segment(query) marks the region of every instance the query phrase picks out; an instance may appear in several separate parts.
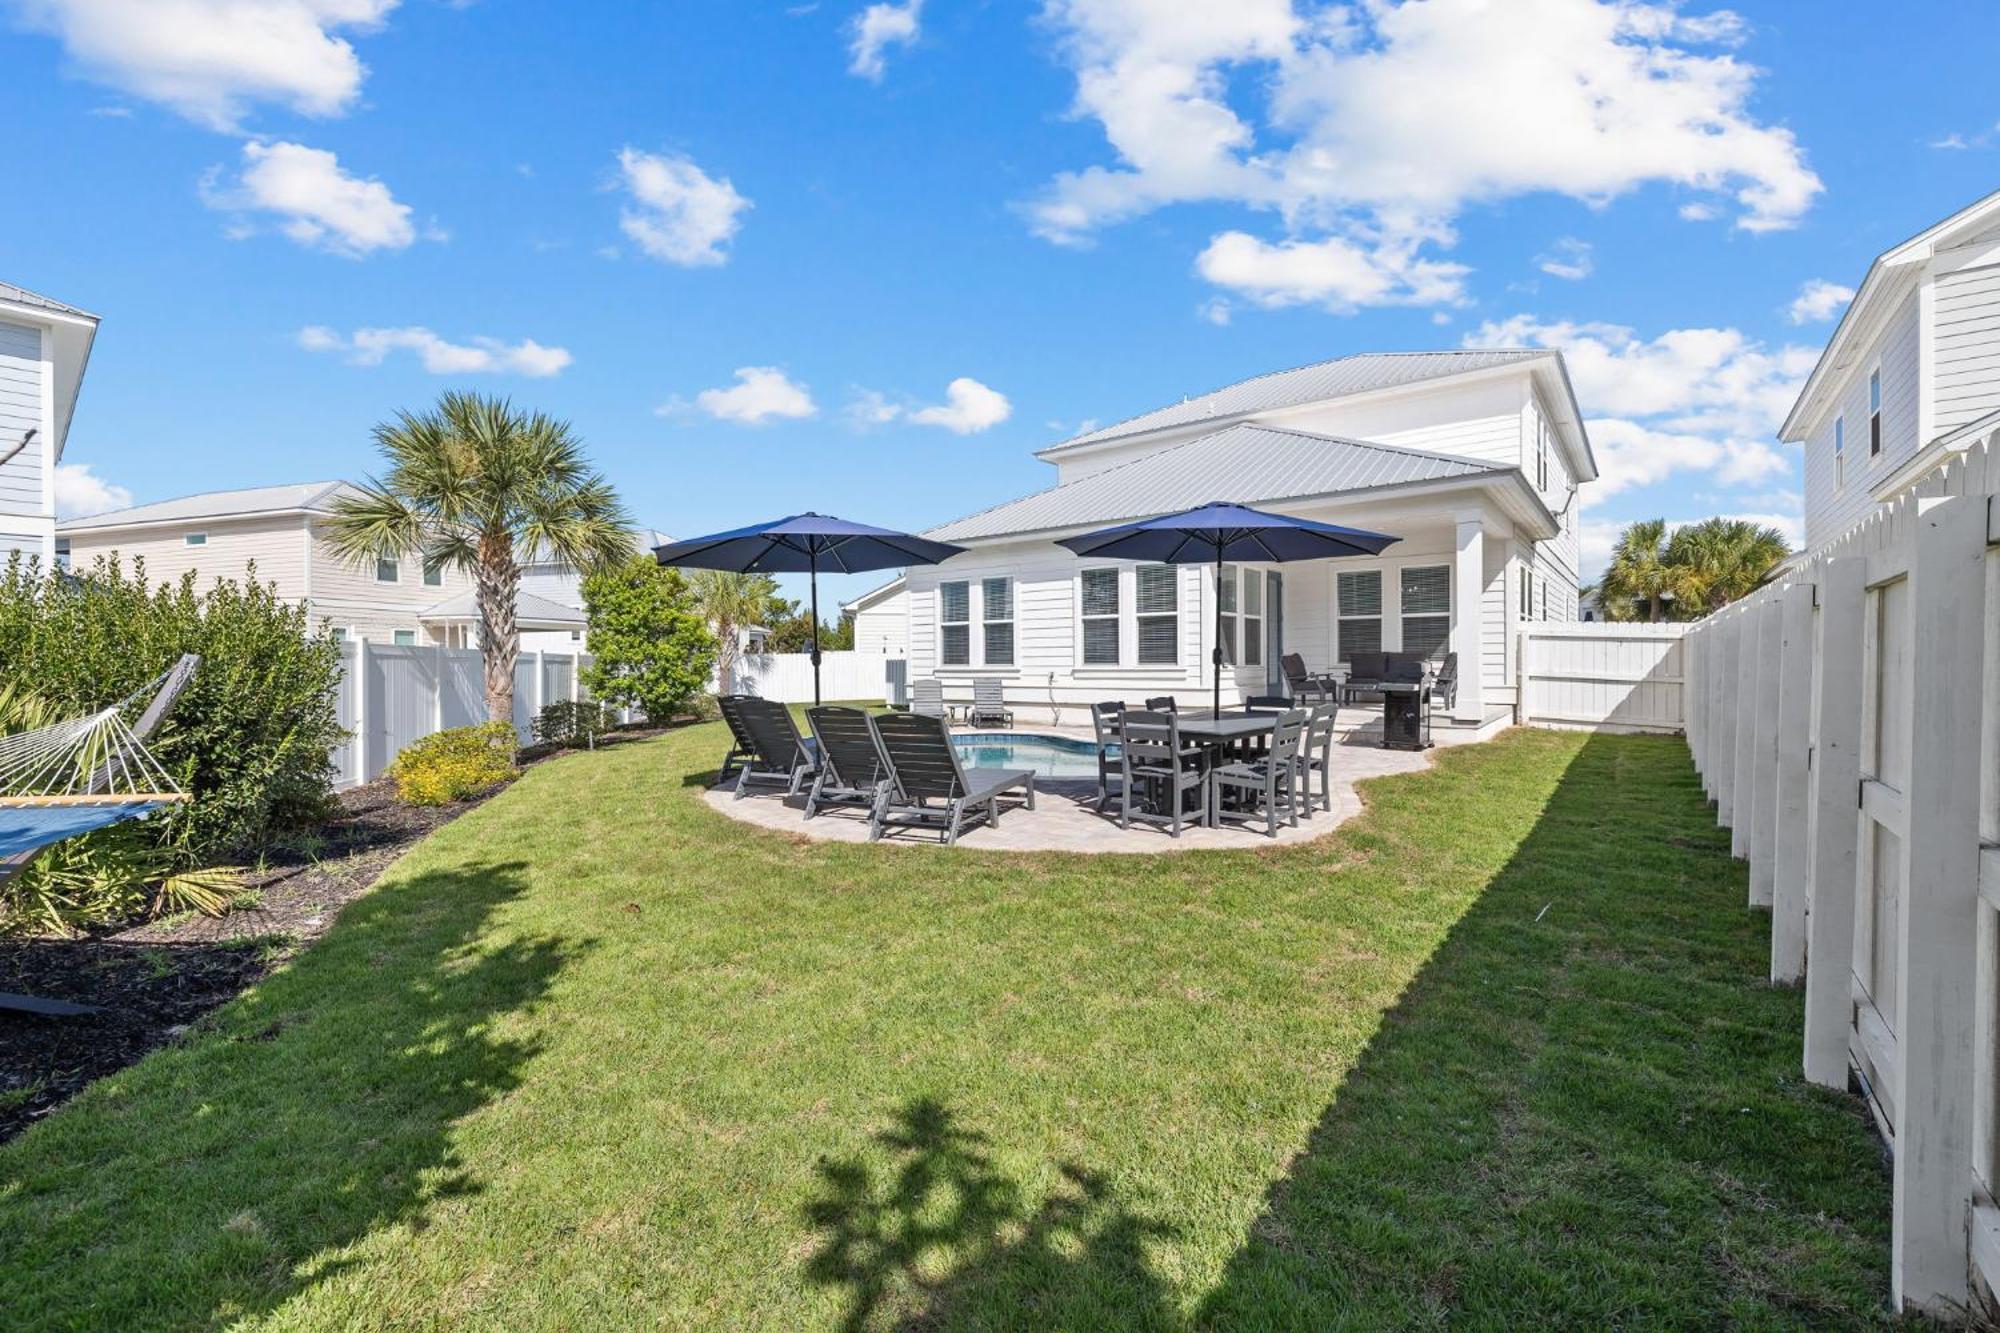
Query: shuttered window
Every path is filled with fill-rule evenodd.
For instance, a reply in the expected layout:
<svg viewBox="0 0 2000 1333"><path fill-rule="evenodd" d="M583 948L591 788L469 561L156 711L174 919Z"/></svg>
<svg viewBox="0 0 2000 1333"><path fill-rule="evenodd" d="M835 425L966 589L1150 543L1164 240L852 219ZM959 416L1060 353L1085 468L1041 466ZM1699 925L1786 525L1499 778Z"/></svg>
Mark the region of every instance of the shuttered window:
<svg viewBox="0 0 2000 1333"><path fill-rule="evenodd" d="M970 665L970 606L969 583L965 581L941 582L938 587L941 640L940 664L947 666Z"/></svg>
<svg viewBox="0 0 2000 1333"><path fill-rule="evenodd" d="M982 580L982 631L983 663L989 666L1014 664L1014 620L1012 579L1003 577L993 577Z"/></svg>
<svg viewBox="0 0 2000 1333"><path fill-rule="evenodd" d="M1355 652L1377 652L1381 651L1382 575L1377 571L1342 572L1337 576L1336 587L1338 626L1338 660L1348 662Z"/></svg>
<svg viewBox="0 0 2000 1333"><path fill-rule="evenodd" d="M1438 658L1447 650L1450 636L1450 567L1406 567L1400 573L1402 652Z"/></svg>
<svg viewBox="0 0 2000 1333"><path fill-rule="evenodd" d="M1178 575L1171 566L1142 566L1136 571L1137 661L1139 665L1174 665L1178 657Z"/></svg>
<svg viewBox="0 0 2000 1333"><path fill-rule="evenodd" d="M1264 576L1260 571L1251 570L1244 573L1241 591L1241 641L1244 665L1254 666L1262 664L1263 636L1263 598Z"/></svg>
<svg viewBox="0 0 2000 1333"><path fill-rule="evenodd" d="M1120 604L1119 571L1116 567L1082 570L1081 581L1082 664L1087 665L1117 665L1119 661L1120 627Z"/></svg>

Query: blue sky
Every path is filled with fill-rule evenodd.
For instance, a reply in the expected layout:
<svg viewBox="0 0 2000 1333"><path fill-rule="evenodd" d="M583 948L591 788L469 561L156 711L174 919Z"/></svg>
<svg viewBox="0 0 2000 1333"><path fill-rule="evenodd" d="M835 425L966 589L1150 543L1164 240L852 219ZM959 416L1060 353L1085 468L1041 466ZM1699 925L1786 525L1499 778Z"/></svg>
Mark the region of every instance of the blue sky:
<svg viewBox="0 0 2000 1333"><path fill-rule="evenodd" d="M503 393L571 419L641 521L683 536L805 508L917 529L1049 483L1030 451L1074 431L1245 376L1356 351L1524 341L1565 347L1608 479L1584 497L1591 548L1632 517L1753 514L1797 524L1799 460L1772 432L1851 288L1875 253L2000 185L2000 115L1987 64L2000 43L2000 8L1749 3L1729 9L1573 0L1431 0L1350 8L1271 0L1204 6L1124 0L789 4L550 5L517 0L0 0L13 120L0 276L105 317L68 448L68 507L369 471L372 423L456 385Z"/></svg>

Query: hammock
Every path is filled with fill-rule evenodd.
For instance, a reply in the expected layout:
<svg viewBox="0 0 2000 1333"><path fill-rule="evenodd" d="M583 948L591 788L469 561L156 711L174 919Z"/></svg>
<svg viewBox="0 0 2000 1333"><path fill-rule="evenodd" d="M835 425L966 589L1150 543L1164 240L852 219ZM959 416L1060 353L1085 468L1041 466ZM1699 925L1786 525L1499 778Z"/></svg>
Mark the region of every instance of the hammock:
<svg viewBox="0 0 2000 1333"><path fill-rule="evenodd" d="M91 715L0 738L0 883L13 876L43 847L128 820L142 818L187 797L143 744L194 671L198 659L190 655L130 695ZM148 693L153 699L136 725L126 724L124 712Z"/></svg>

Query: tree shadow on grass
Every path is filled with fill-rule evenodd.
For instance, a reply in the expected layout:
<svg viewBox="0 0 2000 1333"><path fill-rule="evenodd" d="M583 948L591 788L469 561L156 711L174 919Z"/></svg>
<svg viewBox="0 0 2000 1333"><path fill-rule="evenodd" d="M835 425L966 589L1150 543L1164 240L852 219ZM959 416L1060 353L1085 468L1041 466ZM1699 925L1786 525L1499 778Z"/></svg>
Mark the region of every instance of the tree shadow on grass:
<svg viewBox="0 0 2000 1333"><path fill-rule="evenodd" d="M509 1019L535 1007L559 971L589 945L561 938L489 935L493 914L527 886L522 865L511 863L432 872L395 881L351 905L323 942L233 1005L215 1013L184 1040L105 1080L0 1152L0 1282L10 1326L178 1327L219 1324L266 1312L354 1263L345 1247L387 1227L422 1229L439 1202L481 1190L477 1172L453 1148L454 1125L518 1085L541 1042L508 1032Z"/></svg>
<svg viewBox="0 0 2000 1333"><path fill-rule="evenodd" d="M807 1206L806 1219L821 1235L821 1246L806 1263L806 1273L815 1283L847 1289L850 1301L841 1327L851 1333L880 1329L948 1327L1082 1329L1107 1327L1168 1328L1176 1322L1144 1252L1149 1241L1172 1234L1172 1228L1123 1207L1103 1178L1071 1162L1060 1165L1061 1183L1032 1210L1014 1181L993 1166L985 1134L958 1124L942 1103L922 1097L902 1107L893 1126L875 1135L873 1151L819 1164L824 1196ZM883 1155L892 1164L879 1182L868 1158Z"/></svg>
<svg viewBox="0 0 2000 1333"><path fill-rule="evenodd" d="M1800 997L1762 984L1768 964L1768 917L1745 908L1746 886L1679 741L1596 737L1582 745L1535 824L1391 1010L1262 1210L1197 1319L1219 1328L1844 1326L1878 1322L1886 1292L1887 1185L1878 1149L1855 1099L1808 1086L1799 1074Z"/></svg>

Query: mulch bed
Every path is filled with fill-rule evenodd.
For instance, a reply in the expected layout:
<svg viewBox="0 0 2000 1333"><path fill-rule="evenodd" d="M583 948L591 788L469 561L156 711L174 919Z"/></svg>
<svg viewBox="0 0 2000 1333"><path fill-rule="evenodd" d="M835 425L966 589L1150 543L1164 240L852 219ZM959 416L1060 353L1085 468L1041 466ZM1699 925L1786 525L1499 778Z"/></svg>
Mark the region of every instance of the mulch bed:
<svg viewBox="0 0 2000 1333"><path fill-rule="evenodd" d="M161 920L78 939L0 939L0 991L101 1006L99 1014L43 1018L0 1009L0 1142L18 1134L89 1084L177 1038L202 1016L239 995L328 929L343 906L366 891L399 855L433 830L469 812L500 789L448 807L417 807L401 804L386 779L338 793L336 817L265 850L256 871L245 876L246 902L219 917L191 916ZM603 739L600 744L623 744L661 734L659 729L633 729ZM523 755L524 767L555 756Z"/></svg>

